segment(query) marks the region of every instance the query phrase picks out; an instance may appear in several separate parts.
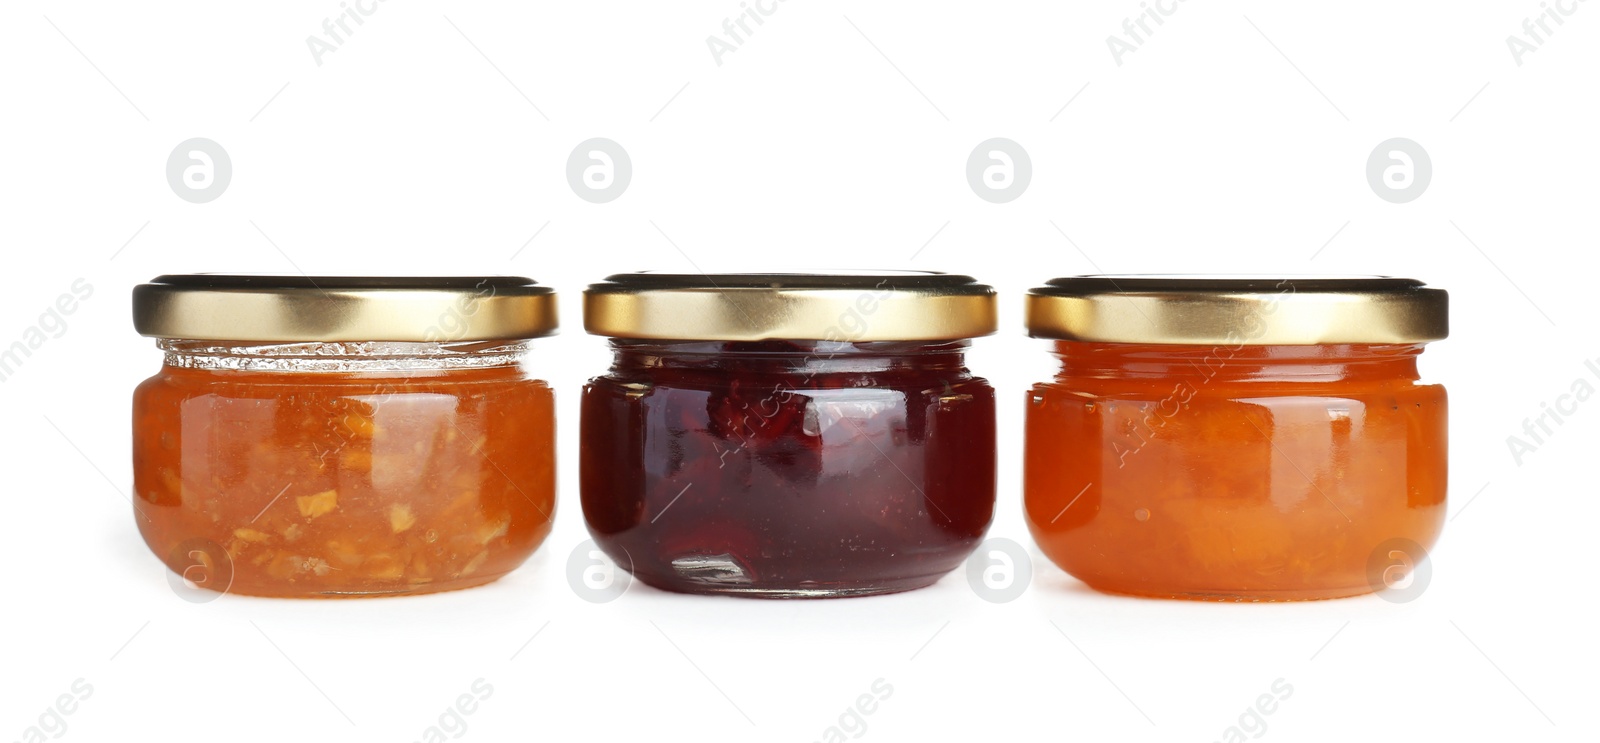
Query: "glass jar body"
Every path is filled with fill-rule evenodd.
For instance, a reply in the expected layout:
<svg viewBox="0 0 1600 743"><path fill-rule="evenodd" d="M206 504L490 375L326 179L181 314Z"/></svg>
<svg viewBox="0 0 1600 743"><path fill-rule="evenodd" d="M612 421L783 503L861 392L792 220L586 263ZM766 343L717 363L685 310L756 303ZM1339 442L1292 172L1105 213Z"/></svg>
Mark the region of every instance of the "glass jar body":
<svg viewBox="0 0 1600 743"><path fill-rule="evenodd" d="M782 597L825 597L894 592L923 587L953 569L975 549L992 519L996 488L993 389L964 366L965 342L655 342L613 340L613 368L585 386L582 404L581 493L585 518L597 545L617 563L650 585L672 591Z"/></svg>
<svg viewBox="0 0 1600 743"><path fill-rule="evenodd" d="M163 369L138 387L133 399L136 518L147 544L174 572L213 590L258 596L323 597L426 593L486 584L520 565L549 533L554 505L554 411L552 390L522 369L523 343L319 343L259 345L163 340L167 355Z"/></svg>
<svg viewBox="0 0 1600 743"><path fill-rule="evenodd" d="M1031 388L1026 415L1024 488L1027 522L1042 551L1067 572L1099 590L1148 596L1227 600L1293 600L1360 595L1385 587L1392 547L1404 562L1421 560L1441 529L1445 516L1448 404L1443 386L1419 384L1415 362L1422 345L1235 346L1215 347L1059 342L1054 349L1063 366L1056 378Z"/></svg>

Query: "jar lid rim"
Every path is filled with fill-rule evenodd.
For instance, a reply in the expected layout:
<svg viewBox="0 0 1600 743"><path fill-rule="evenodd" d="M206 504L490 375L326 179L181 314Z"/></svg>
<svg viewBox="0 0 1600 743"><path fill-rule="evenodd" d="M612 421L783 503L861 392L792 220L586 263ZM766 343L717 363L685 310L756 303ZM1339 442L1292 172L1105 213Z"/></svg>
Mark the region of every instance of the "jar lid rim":
<svg viewBox="0 0 1600 743"><path fill-rule="evenodd" d="M1045 285L1031 290L1031 294L1066 296L1086 293L1167 291L1172 292L1259 292L1282 293L1292 287L1292 293L1371 291L1398 291L1423 287L1424 283L1416 279L1374 275L1168 274L1097 274L1061 277L1049 280Z"/></svg>
<svg viewBox="0 0 1600 743"><path fill-rule="evenodd" d="M556 292L528 278L516 276L329 276L201 273L161 275L133 289L133 318L136 331L145 336L176 339L283 342L304 341L405 341L418 342L528 339L552 334L558 326Z"/></svg>
<svg viewBox="0 0 1600 743"><path fill-rule="evenodd" d="M1095 342L1168 344L1293 345L1415 343L1440 340L1448 336L1448 293L1417 280L1387 276L1089 275L1058 278L1030 291L1026 299L1026 325L1032 337Z"/></svg>
<svg viewBox="0 0 1600 743"><path fill-rule="evenodd" d="M616 292L735 289L884 289L894 291L920 291L943 290L948 292L981 295L992 293L992 287L978 283L972 276L926 271L892 270L873 270L869 271L842 271L821 273L781 272L676 273L645 271L613 274L590 286L588 290L595 293Z"/></svg>
<svg viewBox="0 0 1600 743"><path fill-rule="evenodd" d="M616 274L588 287L584 293L584 324L589 333L618 338L741 341L774 340L879 341L956 340L992 334L998 326L995 290L966 275L913 271L866 271L818 273L665 273L643 272Z"/></svg>
<svg viewBox="0 0 1600 743"><path fill-rule="evenodd" d="M270 290L276 289L367 290L402 289L451 291L491 286L498 290L506 289L531 293L549 293L554 290L527 277L504 275L465 276L414 276L292 275L239 273L161 274L146 283L169 286L178 289L247 289Z"/></svg>

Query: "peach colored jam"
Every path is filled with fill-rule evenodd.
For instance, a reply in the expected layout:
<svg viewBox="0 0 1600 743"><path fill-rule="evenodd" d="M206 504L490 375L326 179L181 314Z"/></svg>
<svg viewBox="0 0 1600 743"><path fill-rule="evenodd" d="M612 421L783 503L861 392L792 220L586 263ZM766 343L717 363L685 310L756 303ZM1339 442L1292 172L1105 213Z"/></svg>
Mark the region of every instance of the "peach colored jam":
<svg viewBox="0 0 1600 743"><path fill-rule="evenodd" d="M205 587L239 594L292 597L422 593L463 588L492 581L520 565L549 533L554 504L553 397L549 387L512 366L408 372L292 372L168 367L139 386L134 396L134 457L137 521L147 543L176 573L206 576Z"/></svg>
<svg viewBox="0 0 1600 743"><path fill-rule="evenodd" d="M1029 393L1025 443L1025 506L1029 527L1043 552L1066 571L1098 590L1148 596L1232 600L1296 600L1351 596L1384 587L1372 579L1369 562L1380 547L1399 539L1430 548L1444 521L1446 488L1446 395L1444 387L1417 382L1418 345L1206 346L1116 344L1057 341L1054 348L1063 366L1054 380L1035 385Z"/></svg>

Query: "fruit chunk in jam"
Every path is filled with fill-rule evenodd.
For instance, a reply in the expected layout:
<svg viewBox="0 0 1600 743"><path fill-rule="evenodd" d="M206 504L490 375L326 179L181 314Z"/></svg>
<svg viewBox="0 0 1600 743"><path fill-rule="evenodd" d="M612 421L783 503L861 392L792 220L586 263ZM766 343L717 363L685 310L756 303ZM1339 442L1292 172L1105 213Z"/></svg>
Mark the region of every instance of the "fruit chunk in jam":
<svg viewBox="0 0 1600 743"><path fill-rule="evenodd" d="M674 591L782 596L851 595L905 590L929 584L958 565L977 545L991 520L995 496L994 390L962 366L963 343L669 342L613 341L617 359L610 373L585 387L582 409L581 485L585 517L599 547L650 585Z"/></svg>
<svg viewBox="0 0 1600 743"><path fill-rule="evenodd" d="M134 463L139 525L148 545L178 574L202 567L212 589L259 596L323 596L419 593L455 589L490 582L521 564L547 535L554 503L553 397L546 383L528 379L514 366L403 373L357 373L206 370L168 366L137 389L134 401Z"/></svg>

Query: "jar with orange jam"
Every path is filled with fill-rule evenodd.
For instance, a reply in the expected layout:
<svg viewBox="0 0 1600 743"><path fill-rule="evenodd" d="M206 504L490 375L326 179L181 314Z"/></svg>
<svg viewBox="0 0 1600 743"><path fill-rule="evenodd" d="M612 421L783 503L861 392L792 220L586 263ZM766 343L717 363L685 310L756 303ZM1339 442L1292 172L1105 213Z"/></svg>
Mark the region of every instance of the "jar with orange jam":
<svg viewBox="0 0 1600 743"><path fill-rule="evenodd" d="M1420 383L1416 360L1427 343L1447 336L1447 293L1413 280L1383 277L1331 278L1089 276L1053 280L1026 297L1029 334L1051 340L1060 371L1028 392L1026 419L1024 487L1027 523L1042 551L1061 568L1097 590L1140 596L1235 601L1309 600L1361 595L1396 584L1425 557L1445 522L1448 407L1443 386Z"/></svg>
<svg viewBox="0 0 1600 743"><path fill-rule="evenodd" d="M139 286L133 292L135 327L143 335L155 337L166 358L159 372L136 388L133 401L133 453L136 521L147 544L185 586L261 597L333 597L416 594L490 583L523 563L548 534L555 504L553 391L525 369L528 340L555 332L555 293L518 277L395 278L168 275Z"/></svg>

